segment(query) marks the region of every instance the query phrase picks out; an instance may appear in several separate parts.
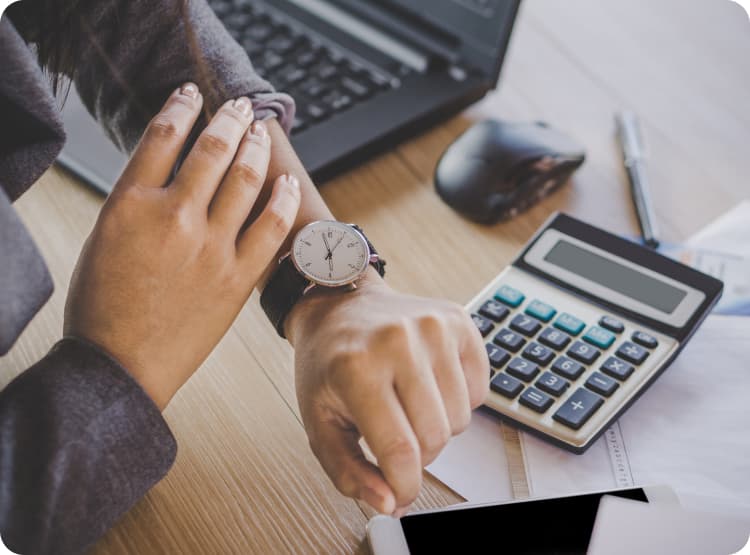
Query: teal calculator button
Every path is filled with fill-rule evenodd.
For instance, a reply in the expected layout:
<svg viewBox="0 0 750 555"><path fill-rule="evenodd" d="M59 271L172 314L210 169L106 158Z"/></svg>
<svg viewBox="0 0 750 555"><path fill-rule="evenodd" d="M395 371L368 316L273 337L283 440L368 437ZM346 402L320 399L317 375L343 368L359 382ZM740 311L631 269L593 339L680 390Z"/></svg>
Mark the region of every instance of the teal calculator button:
<svg viewBox="0 0 750 555"><path fill-rule="evenodd" d="M542 321L547 322L553 318L557 311L550 305L538 300L533 300L524 311L529 315L534 317Z"/></svg>
<svg viewBox="0 0 750 555"><path fill-rule="evenodd" d="M582 332L586 324L581 320L567 313L562 313L555 322L554 326L574 336L576 336Z"/></svg>
<svg viewBox="0 0 750 555"><path fill-rule="evenodd" d="M516 289L506 285L502 285L495 293L495 298L509 306L515 308L519 306L525 300L525 295Z"/></svg>
<svg viewBox="0 0 750 555"><path fill-rule="evenodd" d="M600 348L605 349L609 348L615 340L615 335L612 333L598 326L592 326L587 331L583 338L586 341Z"/></svg>

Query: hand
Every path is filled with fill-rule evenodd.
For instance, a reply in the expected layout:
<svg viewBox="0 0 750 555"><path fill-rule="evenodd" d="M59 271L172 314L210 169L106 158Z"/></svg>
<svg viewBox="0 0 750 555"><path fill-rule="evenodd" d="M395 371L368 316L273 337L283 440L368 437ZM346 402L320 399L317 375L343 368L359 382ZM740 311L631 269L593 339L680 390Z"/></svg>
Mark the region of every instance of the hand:
<svg viewBox="0 0 750 555"><path fill-rule="evenodd" d="M202 97L191 83L172 94L159 114L151 121L136 151L108 199L78 261L67 298L64 333L91 340L119 361L134 377L160 408L164 408L176 391L202 363L227 330L290 230L301 200L297 179L287 176L277 180L269 203L250 227L243 227L266 177L270 153L270 138L263 123L257 121L249 132L253 117L248 98L228 102L219 110L198 139L172 182L169 177L192 128L201 113Z"/></svg>
<svg viewBox="0 0 750 555"><path fill-rule="evenodd" d="M303 299L293 310L286 322L287 336L295 347L296 389L302 417L313 451L336 486L345 495L362 499L384 514L401 513L413 502L421 487L422 469L435 458L452 436L464 430L470 422L471 409L481 404L488 390L489 364L482 339L470 318L461 307L452 303L400 294L392 290L371 271L354 292L322 291ZM377 467L367 461L358 443L362 435L377 459Z"/></svg>

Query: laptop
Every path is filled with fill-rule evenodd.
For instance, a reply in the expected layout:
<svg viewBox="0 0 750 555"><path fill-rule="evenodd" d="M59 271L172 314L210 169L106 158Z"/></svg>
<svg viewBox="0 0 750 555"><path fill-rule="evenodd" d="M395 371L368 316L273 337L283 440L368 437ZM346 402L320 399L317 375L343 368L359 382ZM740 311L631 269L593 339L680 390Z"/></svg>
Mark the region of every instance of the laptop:
<svg viewBox="0 0 750 555"><path fill-rule="evenodd" d="M279 90L294 96L298 109L291 133L291 141L308 171L318 184L473 103L495 88L521 0L209 0L210 5L235 39L246 49L257 71ZM69 140L59 159L59 163L106 194L110 191L127 159L109 143L72 90L63 112Z"/></svg>

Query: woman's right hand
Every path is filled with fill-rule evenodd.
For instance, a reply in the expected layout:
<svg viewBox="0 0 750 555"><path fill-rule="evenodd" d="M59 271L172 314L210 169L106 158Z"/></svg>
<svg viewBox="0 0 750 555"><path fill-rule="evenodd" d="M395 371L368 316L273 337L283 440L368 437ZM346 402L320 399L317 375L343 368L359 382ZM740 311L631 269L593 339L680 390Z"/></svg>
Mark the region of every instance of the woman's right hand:
<svg viewBox="0 0 750 555"><path fill-rule="evenodd" d="M159 114L153 118L132 158L104 206L96 224L85 245L72 278L65 313L64 334L85 339L104 349L128 370L160 408L164 408L181 385L192 375L226 332L291 229L300 203L299 183L293 176L283 176L276 182L269 203L249 228L244 225L266 178L270 155L270 138L263 122L254 122L250 101L246 97L225 103L199 137L176 176L170 180L172 170L202 108L202 97L194 84L187 84L172 94Z"/></svg>

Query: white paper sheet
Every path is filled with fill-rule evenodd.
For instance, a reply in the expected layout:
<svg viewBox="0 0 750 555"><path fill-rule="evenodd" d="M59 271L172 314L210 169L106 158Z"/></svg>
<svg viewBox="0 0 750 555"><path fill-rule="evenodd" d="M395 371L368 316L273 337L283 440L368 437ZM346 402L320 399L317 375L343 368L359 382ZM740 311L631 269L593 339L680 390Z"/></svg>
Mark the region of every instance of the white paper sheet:
<svg viewBox="0 0 750 555"><path fill-rule="evenodd" d="M472 416L472 421L468 429L462 434L452 439L440 455L427 469L445 484L471 502L479 503L512 500L513 496L501 425L497 419L477 411Z"/></svg>
<svg viewBox="0 0 750 555"><path fill-rule="evenodd" d="M750 357L750 319L740 317L710 316L674 363L615 425L619 436L603 437L583 455L571 455L526 434L521 435L530 490L535 497L632 485L665 484L672 486L686 505L699 507L707 504L750 517Z"/></svg>

